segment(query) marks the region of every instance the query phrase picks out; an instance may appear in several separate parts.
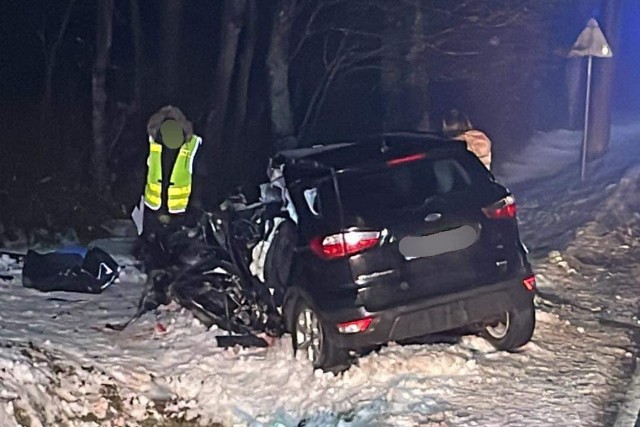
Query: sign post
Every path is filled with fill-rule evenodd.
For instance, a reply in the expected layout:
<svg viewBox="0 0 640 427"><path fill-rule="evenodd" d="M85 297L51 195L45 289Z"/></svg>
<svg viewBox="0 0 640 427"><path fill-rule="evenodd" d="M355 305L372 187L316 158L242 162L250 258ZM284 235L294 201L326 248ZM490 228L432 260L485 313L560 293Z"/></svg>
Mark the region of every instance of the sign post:
<svg viewBox="0 0 640 427"><path fill-rule="evenodd" d="M606 58L611 58L613 53L605 37L596 20L591 18L584 30L580 34L571 49L568 55L570 57L588 57L587 68L587 75L586 94L583 138L581 156L581 180L583 183L585 176L589 118L590 108L590 104L593 57Z"/></svg>

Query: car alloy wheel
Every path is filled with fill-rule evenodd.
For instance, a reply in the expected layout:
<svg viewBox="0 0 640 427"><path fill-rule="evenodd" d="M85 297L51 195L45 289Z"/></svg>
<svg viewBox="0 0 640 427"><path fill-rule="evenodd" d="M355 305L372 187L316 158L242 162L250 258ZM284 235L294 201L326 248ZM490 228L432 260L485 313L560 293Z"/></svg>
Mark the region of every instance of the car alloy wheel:
<svg viewBox="0 0 640 427"><path fill-rule="evenodd" d="M322 328L319 320L314 312L309 308L306 307L300 311L296 320L296 338L298 354L302 353L307 360L316 365L320 357L322 346Z"/></svg>
<svg viewBox="0 0 640 427"><path fill-rule="evenodd" d="M485 329L488 335L495 339L499 340L504 338L507 334L509 330L510 324L510 316L508 311L506 311L503 318L495 324L491 325L486 325Z"/></svg>

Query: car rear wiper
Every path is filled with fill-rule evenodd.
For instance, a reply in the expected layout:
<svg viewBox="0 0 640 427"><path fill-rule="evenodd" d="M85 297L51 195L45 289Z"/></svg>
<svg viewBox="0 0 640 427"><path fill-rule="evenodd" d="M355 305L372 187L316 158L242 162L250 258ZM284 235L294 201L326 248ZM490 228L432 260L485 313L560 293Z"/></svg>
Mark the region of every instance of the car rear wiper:
<svg viewBox="0 0 640 427"><path fill-rule="evenodd" d="M420 205L413 207L408 207L406 210L412 214L416 214L421 212L425 210L428 206L429 204L435 200L441 199L441 195L435 195L425 198L424 200Z"/></svg>

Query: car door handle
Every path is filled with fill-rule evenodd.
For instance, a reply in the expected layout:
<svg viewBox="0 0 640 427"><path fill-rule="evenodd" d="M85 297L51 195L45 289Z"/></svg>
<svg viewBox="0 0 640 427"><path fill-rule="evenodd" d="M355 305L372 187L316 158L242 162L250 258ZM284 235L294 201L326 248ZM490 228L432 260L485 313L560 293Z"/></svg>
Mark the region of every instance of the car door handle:
<svg viewBox="0 0 640 427"><path fill-rule="evenodd" d="M439 220L442 216L442 214L440 213L429 213L424 219L425 222L433 222Z"/></svg>

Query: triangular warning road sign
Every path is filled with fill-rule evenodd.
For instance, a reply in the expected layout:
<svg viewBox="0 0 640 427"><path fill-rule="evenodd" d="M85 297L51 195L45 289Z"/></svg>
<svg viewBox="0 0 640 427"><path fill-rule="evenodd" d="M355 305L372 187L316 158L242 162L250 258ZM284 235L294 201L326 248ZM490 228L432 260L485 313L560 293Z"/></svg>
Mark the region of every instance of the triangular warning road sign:
<svg viewBox="0 0 640 427"><path fill-rule="evenodd" d="M570 57L574 57L593 56L603 58L609 58L613 56L612 50L596 20L592 18L578 37L568 55Z"/></svg>

